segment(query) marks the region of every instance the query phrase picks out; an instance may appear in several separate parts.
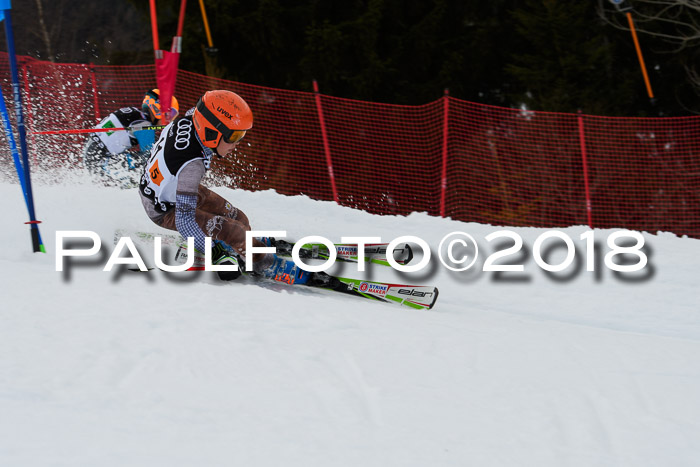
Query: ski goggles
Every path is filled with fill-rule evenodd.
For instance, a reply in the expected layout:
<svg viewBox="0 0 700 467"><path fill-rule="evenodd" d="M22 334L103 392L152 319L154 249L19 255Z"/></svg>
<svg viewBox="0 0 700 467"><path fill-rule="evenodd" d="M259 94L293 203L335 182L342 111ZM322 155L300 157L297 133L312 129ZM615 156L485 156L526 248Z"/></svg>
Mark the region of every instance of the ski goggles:
<svg viewBox="0 0 700 467"><path fill-rule="evenodd" d="M243 130L229 129L204 103L201 98L197 104L196 108L207 121L211 125L219 132L221 133L223 141L230 144L240 141L245 135L247 130Z"/></svg>
<svg viewBox="0 0 700 467"><path fill-rule="evenodd" d="M163 114L161 110L161 105L159 101L159 96L151 91L147 91L146 97L144 101L143 106L149 109L153 116L155 118L159 120L164 118ZM171 107L168 117L168 120L172 121L179 113L178 109L174 107Z"/></svg>
<svg viewBox="0 0 700 467"><path fill-rule="evenodd" d="M242 139L245 135L246 134L246 130L233 130L228 136L224 133L222 131L222 137L225 142L228 143L233 144L231 143L236 143Z"/></svg>

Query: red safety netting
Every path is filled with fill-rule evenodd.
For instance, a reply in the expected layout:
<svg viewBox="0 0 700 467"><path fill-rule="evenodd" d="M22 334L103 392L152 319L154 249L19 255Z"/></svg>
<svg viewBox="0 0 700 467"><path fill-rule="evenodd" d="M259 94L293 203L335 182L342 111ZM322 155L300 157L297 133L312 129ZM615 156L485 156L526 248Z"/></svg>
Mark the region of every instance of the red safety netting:
<svg viewBox="0 0 700 467"><path fill-rule="evenodd" d="M268 88L212 78L180 70L175 91L183 113L208 89L227 89L239 93L250 104L255 116L254 129L245 137L235 160L217 160L210 181L250 190L274 189L288 195L302 194L379 214L406 214L416 211L462 220L499 225L553 227L586 224L603 228L619 227L654 232L664 230L700 238L700 117L668 118L613 118L501 108L462 101L448 96L422 106L402 106L358 101L304 92ZM101 66L51 63L20 56L19 60L25 103L25 119L29 131L88 128L111 111L123 106L139 105L146 90L155 87L155 66ZM39 170L67 163L79 167L84 135L39 136L29 134L30 159ZM6 53L0 55L0 84L7 98L11 95ZM2 135L3 171L11 159Z"/></svg>

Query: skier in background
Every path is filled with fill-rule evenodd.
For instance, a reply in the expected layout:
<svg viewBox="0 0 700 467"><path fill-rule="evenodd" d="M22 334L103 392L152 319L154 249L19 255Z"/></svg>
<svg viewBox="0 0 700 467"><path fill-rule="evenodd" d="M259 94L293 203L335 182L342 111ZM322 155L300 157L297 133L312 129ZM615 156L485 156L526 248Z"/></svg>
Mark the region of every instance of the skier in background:
<svg viewBox="0 0 700 467"><path fill-rule="evenodd" d="M123 187L130 187L138 184L143 166L148 158L150 149L155 139L155 130L138 130L144 128L156 125L166 120L161 111L158 89L153 89L146 92L141 107L125 107L111 113L100 122L95 128L105 129L110 128L130 128L126 130L106 131L92 134L86 144L83 153L83 158L85 165L90 172L101 177L106 184L117 184ZM171 103L171 111L166 121L171 121L178 116L179 106L177 99L173 96Z"/></svg>
<svg viewBox="0 0 700 467"><path fill-rule="evenodd" d="M164 129L154 147L144 169L140 184L140 196L146 213L153 222L164 228L178 231L183 238L194 237L195 250L203 254L205 247L205 237L211 237L213 243L212 260L213 264L237 264L242 271L246 250L246 232L252 230L247 215L220 196L201 184L205 172L209 169L215 155L219 158L231 158L239 142L253 126L253 114L247 103L237 94L224 90L207 91L199 100L196 106L188 111L185 116L175 119ZM254 254L253 259L254 274L289 283L305 283L308 279L309 274L298 268L293 261L280 258L273 254ZM219 277L225 280L236 279L240 272L219 272ZM270 239L253 239L253 245L257 247L271 246Z"/></svg>

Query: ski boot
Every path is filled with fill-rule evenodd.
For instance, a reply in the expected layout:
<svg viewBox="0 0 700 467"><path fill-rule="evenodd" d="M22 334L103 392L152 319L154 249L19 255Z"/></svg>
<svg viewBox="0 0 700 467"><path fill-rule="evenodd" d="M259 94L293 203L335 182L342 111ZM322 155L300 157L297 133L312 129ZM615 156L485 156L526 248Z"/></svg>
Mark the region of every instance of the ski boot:
<svg viewBox="0 0 700 467"><path fill-rule="evenodd" d="M260 271L255 273L256 274L272 280L289 284L306 284L312 274L299 268L291 259L285 259L273 254L272 263Z"/></svg>
<svg viewBox="0 0 700 467"><path fill-rule="evenodd" d="M259 237L258 240L266 246L269 247L273 247L276 249L276 253L285 256L291 256L294 244L283 240L276 239L273 237ZM303 254L299 257L304 257Z"/></svg>
<svg viewBox="0 0 700 467"><path fill-rule="evenodd" d="M220 280L227 281L231 281L240 277L242 266L236 257L236 255L222 242L216 240L212 248L212 265L224 265L228 266L233 265L238 265L238 271L217 271L217 274Z"/></svg>

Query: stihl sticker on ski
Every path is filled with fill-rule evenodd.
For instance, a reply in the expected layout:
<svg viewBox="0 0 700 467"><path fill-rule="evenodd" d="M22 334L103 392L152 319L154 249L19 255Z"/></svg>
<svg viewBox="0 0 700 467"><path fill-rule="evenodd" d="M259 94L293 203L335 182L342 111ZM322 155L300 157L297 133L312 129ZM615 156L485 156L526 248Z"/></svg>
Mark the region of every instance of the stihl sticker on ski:
<svg viewBox="0 0 700 467"><path fill-rule="evenodd" d="M361 282L358 288L360 292L376 295L382 296L386 295L388 289L387 285L378 284L374 284L366 282Z"/></svg>
<svg viewBox="0 0 700 467"><path fill-rule="evenodd" d="M337 246L336 249L338 256L345 257L352 257L357 256L358 252L358 248L356 247L341 246Z"/></svg>

